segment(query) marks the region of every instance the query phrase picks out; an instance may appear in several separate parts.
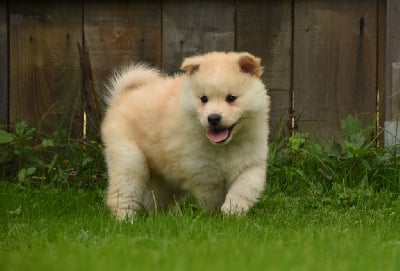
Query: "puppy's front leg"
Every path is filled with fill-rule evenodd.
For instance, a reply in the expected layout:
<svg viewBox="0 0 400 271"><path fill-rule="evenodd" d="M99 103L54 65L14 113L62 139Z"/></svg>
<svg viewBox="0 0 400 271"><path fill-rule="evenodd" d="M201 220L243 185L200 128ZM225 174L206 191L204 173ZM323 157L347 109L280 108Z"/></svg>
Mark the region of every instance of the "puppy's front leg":
<svg viewBox="0 0 400 271"><path fill-rule="evenodd" d="M242 215L246 213L257 201L261 195L264 189L266 180L266 170L265 165L261 165L257 166L254 166L247 169L239 175L235 181L231 185L227 193L224 204L222 205L221 210L223 214L230 215L234 214L237 215Z"/></svg>

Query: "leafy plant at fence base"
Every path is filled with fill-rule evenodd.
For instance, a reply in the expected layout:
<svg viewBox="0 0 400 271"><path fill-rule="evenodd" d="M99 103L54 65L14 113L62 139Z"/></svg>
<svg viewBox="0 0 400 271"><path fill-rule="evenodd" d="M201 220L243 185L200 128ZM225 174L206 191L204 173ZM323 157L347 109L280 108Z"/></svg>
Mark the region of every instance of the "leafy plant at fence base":
<svg viewBox="0 0 400 271"><path fill-rule="evenodd" d="M70 139L64 131L57 130L51 137L46 137L38 135L36 129L30 127L24 122L18 122L15 127L14 131L10 134L0 129L0 176L4 179L16 182L24 186L28 185L35 186L46 184L68 186L89 187L99 185L104 187L106 180L101 144L91 141L84 142Z"/></svg>
<svg viewBox="0 0 400 271"><path fill-rule="evenodd" d="M373 125L368 125L367 127L363 127L360 119L352 115L350 115L345 119L341 121L341 127L344 134L344 143L345 149L350 157L354 157L361 156L368 153L370 150L370 146L374 144L374 141L369 137L372 133L373 129Z"/></svg>
<svg viewBox="0 0 400 271"><path fill-rule="evenodd" d="M353 116L349 116L341 122L340 137L329 142L320 142L316 140L310 140L307 133L296 133L290 137L275 138L270 144L270 152L268 168L268 185L267 193L279 193L283 191L294 195L307 196L313 199L324 196L331 195L343 203L355 202L358 198L370 195L371 191L385 190L400 192L400 172L397 155L398 151L398 146L391 148L376 148L372 137L373 125L363 126L359 118ZM76 185L83 188L98 185L104 187L107 179L101 146L98 142L90 141L85 142L71 139L65 131L59 130L55 131L52 136L39 136L36 130L22 122L17 124L14 131L10 133L0 130L0 150L1 176L24 186L46 184L66 186ZM334 202L326 197L325 203Z"/></svg>
<svg viewBox="0 0 400 271"><path fill-rule="evenodd" d="M292 137L281 139L287 143L276 141L272 142L268 176L269 189L275 193L288 190L293 194L310 198L312 202L321 202L320 197L324 196L326 203L344 204L352 205L362 198L368 198L373 191L389 190L398 193L400 189L400 169L397 157L397 146L390 148L375 148L374 139L371 135L373 131L373 125L363 126L361 121L357 117L349 116L341 122L341 138L324 143L308 140L308 133L295 133Z"/></svg>

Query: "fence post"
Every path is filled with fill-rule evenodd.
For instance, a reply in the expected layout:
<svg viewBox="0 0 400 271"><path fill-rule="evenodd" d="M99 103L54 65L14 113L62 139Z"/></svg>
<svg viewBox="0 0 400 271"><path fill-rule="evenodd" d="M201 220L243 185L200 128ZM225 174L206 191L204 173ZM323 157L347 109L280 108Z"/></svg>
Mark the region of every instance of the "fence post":
<svg viewBox="0 0 400 271"><path fill-rule="evenodd" d="M8 86L8 34L7 6L7 2L3 0L0 0L0 128L8 128L9 118L9 109L8 105L9 101Z"/></svg>
<svg viewBox="0 0 400 271"><path fill-rule="evenodd" d="M390 120L385 121L385 129L384 140L385 146L392 146L400 143L400 126L399 119L400 97L400 62L392 63L392 83L391 94L389 103L391 104L392 110L392 115Z"/></svg>

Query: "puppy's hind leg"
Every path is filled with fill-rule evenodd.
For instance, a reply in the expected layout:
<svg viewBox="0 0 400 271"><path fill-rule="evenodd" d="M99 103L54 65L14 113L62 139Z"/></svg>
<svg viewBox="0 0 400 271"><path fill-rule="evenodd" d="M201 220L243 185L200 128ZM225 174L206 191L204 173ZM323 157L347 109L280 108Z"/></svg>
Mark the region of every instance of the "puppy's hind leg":
<svg viewBox="0 0 400 271"><path fill-rule="evenodd" d="M129 219L134 219L135 213L143 207L143 196L144 196L149 176L149 172L145 158L141 150L132 142L122 142L121 141L111 144L106 144L105 151L106 160L108 168L109 178L107 197L107 203L114 215L121 220L128 218Z"/></svg>

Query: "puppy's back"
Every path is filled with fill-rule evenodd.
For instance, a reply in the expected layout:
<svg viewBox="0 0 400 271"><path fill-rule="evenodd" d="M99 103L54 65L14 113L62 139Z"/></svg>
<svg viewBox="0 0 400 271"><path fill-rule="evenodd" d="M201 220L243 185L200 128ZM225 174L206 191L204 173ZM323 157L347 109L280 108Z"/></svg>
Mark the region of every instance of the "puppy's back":
<svg viewBox="0 0 400 271"><path fill-rule="evenodd" d="M107 92L104 97L107 105L110 105L115 98L121 94L127 91L133 90L146 85L164 78L164 76L157 70L146 66L142 64L136 64L124 68L121 70L114 73L107 87Z"/></svg>

